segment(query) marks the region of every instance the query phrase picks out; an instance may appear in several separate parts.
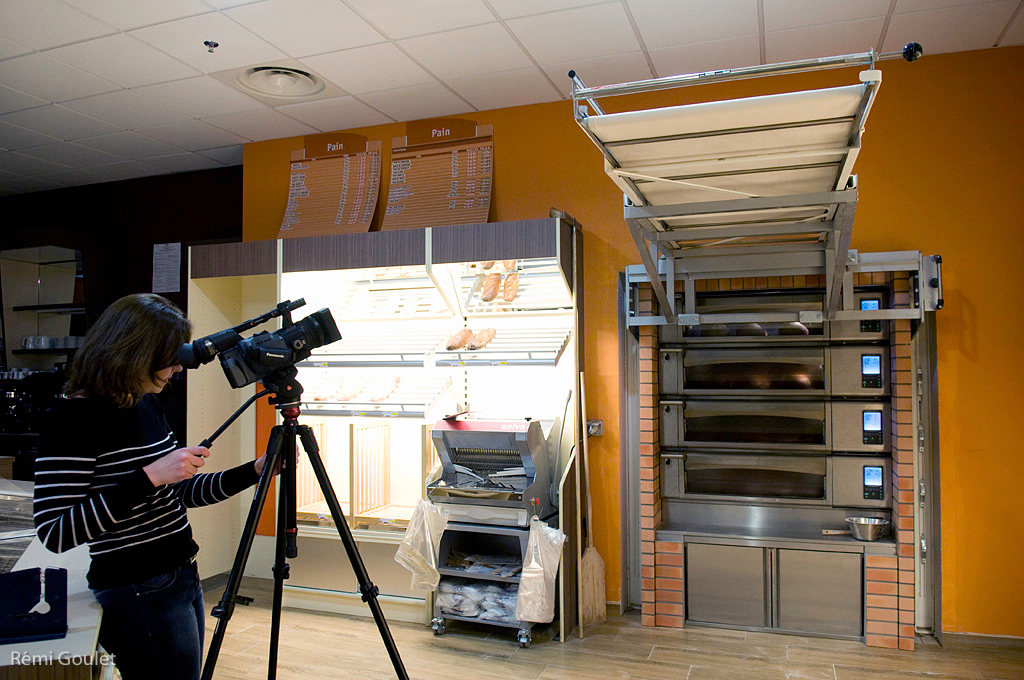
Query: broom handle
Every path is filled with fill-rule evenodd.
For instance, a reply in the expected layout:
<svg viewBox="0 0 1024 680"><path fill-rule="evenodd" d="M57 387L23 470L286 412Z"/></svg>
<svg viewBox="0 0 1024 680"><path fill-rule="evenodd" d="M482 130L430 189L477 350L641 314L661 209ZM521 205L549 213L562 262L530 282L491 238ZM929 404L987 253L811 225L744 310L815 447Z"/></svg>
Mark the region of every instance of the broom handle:
<svg viewBox="0 0 1024 680"><path fill-rule="evenodd" d="M589 451L588 442L587 417L584 372L580 372L580 390L581 412L583 428L583 461L587 514L588 548L593 548L594 544L593 525L593 510L590 486Z"/></svg>

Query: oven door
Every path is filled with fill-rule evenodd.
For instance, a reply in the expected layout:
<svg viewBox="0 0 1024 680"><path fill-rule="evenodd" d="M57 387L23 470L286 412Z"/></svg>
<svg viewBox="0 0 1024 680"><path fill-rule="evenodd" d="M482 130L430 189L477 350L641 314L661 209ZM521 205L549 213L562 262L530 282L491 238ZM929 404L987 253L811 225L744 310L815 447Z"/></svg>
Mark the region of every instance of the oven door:
<svg viewBox="0 0 1024 680"><path fill-rule="evenodd" d="M736 347L726 348L684 347L677 349L661 349L661 393L695 396L779 396L783 395L824 396L827 385L826 347L770 347L766 348Z"/></svg>
<svg viewBox="0 0 1024 680"><path fill-rule="evenodd" d="M778 453L699 452L688 451L680 453L662 452L662 488L664 497L693 500L728 500L749 501L753 499L763 501L826 504L828 500L828 479L829 457L825 455L809 455Z"/></svg>
<svg viewBox="0 0 1024 680"><path fill-rule="evenodd" d="M707 448L772 449L808 451L824 451L828 449L829 414L828 403L819 401L751 400L747 401L697 400L661 401L662 446Z"/></svg>

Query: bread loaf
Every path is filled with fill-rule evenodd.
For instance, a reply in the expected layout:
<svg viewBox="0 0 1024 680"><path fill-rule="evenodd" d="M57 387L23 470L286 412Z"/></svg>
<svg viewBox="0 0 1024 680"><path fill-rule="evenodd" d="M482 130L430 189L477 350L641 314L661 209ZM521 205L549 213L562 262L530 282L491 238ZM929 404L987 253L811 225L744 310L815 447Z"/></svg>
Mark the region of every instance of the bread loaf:
<svg viewBox="0 0 1024 680"><path fill-rule="evenodd" d="M467 349L472 350L476 350L481 349L489 343L494 337L496 333L496 329L492 328L487 328L474 335L469 341L467 345Z"/></svg>
<svg viewBox="0 0 1024 680"><path fill-rule="evenodd" d="M467 328L464 328L451 336L446 344L446 349L450 351L456 350L462 348L470 338L472 338L474 334L472 330Z"/></svg>
<svg viewBox="0 0 1024 680"><path fill-rule="evenodd" d="M485 261L481 263L481 265L482 269L487 270L491 269L495 265L495 261L493 260L489 260L491 261Z"/></svg>
<svg viewBox="0 0 1024 680"><path fill-rule="evenodd" d="M510 272L515 271L517 263L517 259L513 259L509 260L503 260L503 265L506 270Z"/></svg>
<svg viewBox="0 0 1024 680"><path fill-rule="evenodd" d="M519 275L515 273L511 273L506 276L503 289L503 299L507 302L512 302L517 296L519 285Z"/></svg>
<svg viewBox="0 0 1024 680"><path fill-rule="evenodd" d="M501 276L499 273L491 273L493 274L488 274L483 284L481 292L481 299L485 302L492 301L497 295L499 291Z"/></svg>

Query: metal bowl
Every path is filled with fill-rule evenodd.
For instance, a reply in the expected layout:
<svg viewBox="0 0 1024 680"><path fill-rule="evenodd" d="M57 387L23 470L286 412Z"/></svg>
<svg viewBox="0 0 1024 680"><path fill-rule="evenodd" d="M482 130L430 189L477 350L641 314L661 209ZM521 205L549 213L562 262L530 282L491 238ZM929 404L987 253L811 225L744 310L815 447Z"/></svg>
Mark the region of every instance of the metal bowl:
<svg viewBox="0 0 1024 680"><path fill-rule="evenodd" d="M877 518L863 517L847 517L846 520L850 528L852 536L858 540L867 541L876 541L884 534L890 523L889 520Z"/></svg>

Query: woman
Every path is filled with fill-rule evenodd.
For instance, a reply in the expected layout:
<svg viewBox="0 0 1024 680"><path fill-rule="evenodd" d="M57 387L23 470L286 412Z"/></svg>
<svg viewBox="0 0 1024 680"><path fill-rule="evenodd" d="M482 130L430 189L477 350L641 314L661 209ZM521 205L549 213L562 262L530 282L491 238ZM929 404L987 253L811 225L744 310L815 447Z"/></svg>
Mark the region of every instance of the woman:
<svg viewBox="0 0 1024 680"><path fill-rule="evenodd" d="M178 349L191 338L191 324L173 304L156 294L135 294L119 299L103 312L74 358L64 390L42 435L35 476L34 514L38 538L50 551L61 552L89 542L91 561L87 582L104 609L99 641L113 656L124 680L163 678L200 678L204 624L204 601L195 561L197 550L184 508L217 503L257 483L265 457L219 473L199 473L210 451L203 447L178 447L156 396L182 368L177 359Z"/></svg>

